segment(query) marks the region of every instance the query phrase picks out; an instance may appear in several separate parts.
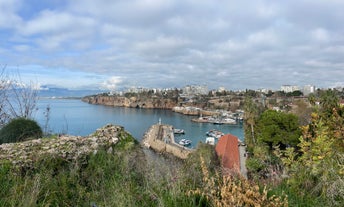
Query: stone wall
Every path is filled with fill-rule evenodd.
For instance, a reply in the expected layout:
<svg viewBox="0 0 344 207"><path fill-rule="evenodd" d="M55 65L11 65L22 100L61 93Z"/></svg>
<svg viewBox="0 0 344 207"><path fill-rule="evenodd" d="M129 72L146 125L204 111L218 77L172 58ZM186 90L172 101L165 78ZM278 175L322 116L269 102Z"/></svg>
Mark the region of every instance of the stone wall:
<svg viewBox="0 0 344 207"><path fill-rule="evenodd" d="M168 125L163 125L158 124L151 126L147 132L146 132L142 141L142 144L147 147L150 148L159 153L169 153L177 157L182 159L186 159L190 153L192 153L193 150L186 148L175 143L173 133L172 126Z"/></svg>
<svg viewBox="0 0 344 207"><path fill-rule="evenodd" d="M74 160L91 153L96 153L99 149L104 149L108 151L112 151L114 146L123 139L131 135L125 131L123 127L109 124L97 130L94 134L85 137L64 135L53 138L46 138L30 140L16 143L8 143L0 145L0 163L9 162L15 165L24 166L29 166L38 159L44 156L55 156L70 160Z"/></svg>

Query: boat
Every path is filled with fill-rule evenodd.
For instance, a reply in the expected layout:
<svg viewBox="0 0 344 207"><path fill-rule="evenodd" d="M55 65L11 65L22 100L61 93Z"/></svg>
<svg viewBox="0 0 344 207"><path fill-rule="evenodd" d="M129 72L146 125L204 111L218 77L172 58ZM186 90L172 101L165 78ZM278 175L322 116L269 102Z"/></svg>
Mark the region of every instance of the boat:
<svg viewBox="0 0 344 207"><path fill-rule="evenodd" d="M187 146L191 144L192 141L187 139L181 139L179 142L179 144L183 146Z"/></svg>
<svg viewBox="0 0 344 207"><path fill-rule="evenodd" d="M207 132L206 133L207 136L212 137L219 139L220 137L224 135L224 133L218 130L214 129L210 130Z"/></svg>
<svg viewBox="0 0 344 207"><path fill-rule="evenodd" d="M226 118L222 120L222 123L229 124L236 124L236 120L232 118Z"/></svg>
<svg viewBox="0 0 344 207"><path fill-rule="evenodd" d="M216 121L212 123L215 125L222 125L224 123L218 120L216 120Z"/></svg>
<svg viewBox="0 0 344 207"><path fill-rule="evenodd" d="M215 145L215 138L213 137L207 137L205 142L206 144Z"/></svg>
<svg viewBox="0 0 344 207"><path fill-rule="evenodd" d="M173 133L176 134L185 134L185 131L182 129L173 129Z"/></svg>

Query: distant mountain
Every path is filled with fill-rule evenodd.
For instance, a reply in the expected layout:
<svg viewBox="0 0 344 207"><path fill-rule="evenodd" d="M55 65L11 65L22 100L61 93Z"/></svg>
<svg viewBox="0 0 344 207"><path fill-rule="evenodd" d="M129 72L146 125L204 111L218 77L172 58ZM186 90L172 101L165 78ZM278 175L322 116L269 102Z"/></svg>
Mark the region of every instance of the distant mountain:
<svg viewBox="0 0 344 207"><path fill-rule="evenodd" d="M102 93L106 92L105 91L99 90L77 90L64 88L52 87L54 88L43 87L40 91L39 89L38 96L41 97L56 97L61 98L61 97L65 98L70 97L80 97L80 98L88 95L92 95Z"/></svg>

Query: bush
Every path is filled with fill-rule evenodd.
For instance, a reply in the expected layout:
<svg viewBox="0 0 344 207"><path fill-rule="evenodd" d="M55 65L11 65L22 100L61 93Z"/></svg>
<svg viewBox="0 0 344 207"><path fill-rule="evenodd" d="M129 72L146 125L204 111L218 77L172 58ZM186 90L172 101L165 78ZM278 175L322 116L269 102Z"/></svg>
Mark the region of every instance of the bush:
<svg viewBox="0 0 344 207"><path fill-rule="evenodd" d="M29 138L37 138L42 137L42 130L40 126L38 125L36 121L28 119L22 118L18 118L12 120L0 130L0 144L5 143L10 143L23 141L28 139Z"/></svg>

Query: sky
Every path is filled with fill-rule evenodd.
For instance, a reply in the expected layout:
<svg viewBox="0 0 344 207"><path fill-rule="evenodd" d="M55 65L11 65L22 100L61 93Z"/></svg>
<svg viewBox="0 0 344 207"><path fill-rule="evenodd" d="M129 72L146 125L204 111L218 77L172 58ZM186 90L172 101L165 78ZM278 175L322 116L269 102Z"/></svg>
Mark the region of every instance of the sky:
<svg viewBox="0 0 344 207"><path fill-rule="evenodd" d="M229 90L266 88L271 89L279 89L281 85L314 85L318 88L344 86L344 0L338 0L192 0L36 0L0 0L0 67L20 74L22 81L33 81L40 87L62 87L72 89L91 89L120 90L131 86L151 88L181 88L187 85L207 85L209 89L224 87Z"/></svg>

